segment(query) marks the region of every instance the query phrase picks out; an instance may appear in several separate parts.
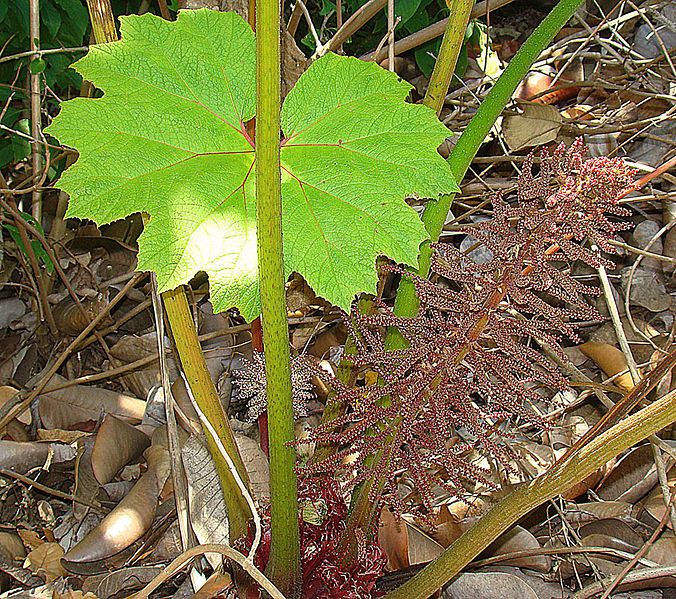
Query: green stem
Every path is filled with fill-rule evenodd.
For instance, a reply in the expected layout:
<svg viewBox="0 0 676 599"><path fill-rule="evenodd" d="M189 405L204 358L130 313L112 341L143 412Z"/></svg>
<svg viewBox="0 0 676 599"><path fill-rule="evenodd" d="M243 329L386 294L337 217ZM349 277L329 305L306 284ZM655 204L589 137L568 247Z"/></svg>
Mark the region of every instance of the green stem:
<svg viewBox="0 0 676 599"><path fill-rule="evenodd" d="M603 466L607 462L630 447L676 421L676 391L672 391L664 397L614 426L585 445L578 452L529 483L512 492L497 504L438 557L413 578L397 589L387 595L385 599L425 599L444 586L499 536L534 508L558 495Z"/></svg>
<svg viewBox="0 0 676 599"><path fill-rule="evenodd" d="M446 0L450 14L441 44L439 54L424 98L423 104L435 111L437 116L441 113L446 95L454 74L459 54L465 40L465 34L470 18L473 0ZM449 210L454 195L446 195L426 205L422 218L423 223L431 240L437 241ZM395 313L400 316L416 316L419 305L413 284L407 280L401 280L395 300ZM431 253L428 243L421 248L417 272L425 276L429 271ZM387 333L386 348L405 348L406 342L397 330L393 328ZM455 177L458 184L463 177Z"/></svg>
<svg viewBox="0 0 676 599"><path fill-rule="evenodd" d="M282 216L280 160L280 104L281 100L280 79L280 0L258 0L256 10L257 75L256 174L256 203L259 279L266 364L270 458L271 522L271 550L266 571L278 588L288 596L293 596L299 587L300 577L300 548L298 522L298 502L295 469L295 450L287 444L294 440L294 429L287 317L285 295L285 282L282 246Z"/></svg>
<svg viewBox="0 0 676 599"><path fill-rule="evenodd" d="M423 104L436 112L437 116L441 113L446 95L456 68L457 60L465 40L465 34L469 22L471 10L474 4L474 0L447 0L447 5L450 12L449 20L446 27L438 55L423 102Z"/></svg>
<svg viewBox="0 0 676 599"><path fill-rule="evenodd" d="M516 54L480 106L477 112L461 135L448 160L453 176L459 185L481 145L512 96L519 83L527 74L533 63L580 6L583 0L560 0L553 10L532 33ZM428 202L421 217L431 241L438 241L452 202L454 195L444 195L435 202ZM399 286L395 304L395 313L400 316L414 316L418 312L419 304L413 283L409 280L403 280ZM432 251L428 243L421 250L417 273L425 277L429 274ZM390 347L401 347L402 340L398 339Z"/></svg>
<svg viewBox="0 0 676 599"><path fill-rule="evenodd" d="M243 463L232 431L208 370L197 334L184 288L182 287L162 293L163 302L181 364L191 391L199 407L214 428L225 449L232 460L239 475L244 484L249 486L248 474ZM213 437L205 430L208 448L215 464L228 510L229 537L231 542L246 535L248 522L251 517L250 510L225 459L222 455Z"/></svg>

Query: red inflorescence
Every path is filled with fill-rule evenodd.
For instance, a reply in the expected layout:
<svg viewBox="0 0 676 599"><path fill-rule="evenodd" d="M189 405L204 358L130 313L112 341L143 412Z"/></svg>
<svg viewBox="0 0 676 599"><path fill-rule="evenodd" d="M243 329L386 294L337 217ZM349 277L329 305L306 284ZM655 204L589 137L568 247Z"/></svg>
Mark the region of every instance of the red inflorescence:
<svg viewBox="0 0 676 599"><path fill-rule="evenodd" d="M347 519L347 506L340 492L339 485L331 478L323 477L311 479L307 478L299 482L299 497L300 511L299 518L302 570L302 594L305 599L369 599L380 595L375 589L376 582L383 573L388 558L376 543L358 543L358 556L348 565L343 564L345 555L340 545ZM269 557L271 535L268 518L263 520L264 530L260 546L254 561L259 569L264 570ZM254 532L250 531L248 543L252 542Z"/></svg>
<svg viewBox="0 0 676 599"><path fill-rule="evenodd" d="M232 371L232 375L238 403L244 400L247 404L247 411L243 415L243 420L247 422L255 422L267 409L265 354L254 350L252 362L243 357L243 369ZM314 388L311 381L314 372L310 367L309 363L299 357L293 357L291 363L292 398L293 403L294 417L299 418L307 416L307 403L315 397Z"/></svg>
<svg viewBox="0 0 676 599"><path fill-rule="evenodd" d="M614 251L608 240L627 225L612 218L629 215L614 199L630 184L635 172L618 159L586 159L586 148L578 141L568 148L561 146L552 155L542 152L539 175L533 174L533 156L528 159L518 183L517 202L509 203L499 195L493 199L494 218L463 229L491 252L489 261L477 264L455 246L437 243L431 269L443 284L423 279L394 266L384 268L413 279L421 305L418 316L402 319L380 302L374 315L352 314L347 321L357 345L356 365L377 371L380 383L349 390L336 380L328 380L337 392L333 400L348 406L341 416L314 429L314 441L332 443L339 449L329 458L306 466L305 474L337 473L353 484L385 476L385 488L372 487L372 500L386 500L396 510L432 514L436 488L462 499L467 481L493 487L487 472L468 457L474 449L510 470L510 421L516 420L544 428L548 423L528 406L546 399L538 387L566 388L567 382L554 362L541 351L544 347L566 362L560 343L564 337L576 339L575 321L600 318L588 297L598 295L598 290L571 277L569 264L580 261L592 267L613 266L601 253ZM393 351L385 346L385 330L395 326L408 342L407 348ZM404 501L397 489L403 473L417 492Z"/></svg>

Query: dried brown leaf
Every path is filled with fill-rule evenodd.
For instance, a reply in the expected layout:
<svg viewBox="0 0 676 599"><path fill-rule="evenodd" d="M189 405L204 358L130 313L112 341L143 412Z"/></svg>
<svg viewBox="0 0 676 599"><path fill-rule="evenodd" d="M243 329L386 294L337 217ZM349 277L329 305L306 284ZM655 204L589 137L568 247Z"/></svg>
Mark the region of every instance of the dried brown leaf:
<svg viewBox="0 0 676 599"><path fill-rule="evenodd" d="M613 501L603 501L601 502L577 503L567 505L566 513L566 519L571 523L581 524L603 519L617 518L623 520L627 520L632 519L633 505L627 502Z"/></svg>
<svg viewBox="0 0 676 599"><path fill-rule="evenodd" d="M79 439L88 435L88 433L83 431L74 431L59 429L47 429L39 428L37 431L37 436L38 440L43 441L61 442L69 445L76 442Z"/></svg>
<svg viewBox="0 0 676 599"><path fill-rule="evenodd" d="M408 554L408 534L406 525L401 519L397 519L386 506L381 513L378 534L378 543L387 555L388 559L387 570L393 571L404 569L410 566Z"/></svg>
<svg viewBox="0 0 676 599"><path fill-rule="evenodd" d="M52 391L48 390L66 381L56 374L52 379L45 392L40 395L39 406L39 413L44 426L51 429L57 428L70 429L76 424L91 420L96 422L104 414L111 414L133 423L139 423L144 415L146 403L138 399L127 395L102 388L79 385L59 390Z"/></svg>
<svg viewBox="0 0 676 599"><path fill-rule="evenodd" d="M116 554L132 544L150 529L154 519L160 493L170 474L170 459L168 450L159 443L155 443L144 452L149 468L141 477L126 497L81 541L67 552L64 558L67 562L81 563L101 560Z"/></svg>
<svg viewBox="0 0 676 599"><path fill-rule="evenodd" d="M485 555L494 556L510 553L531 550L536 550L541 548L540 544L531 532L519 525L517 525L502 535L486 549ZM542 572L548 572L551 568L551 558L545 555L537 556L512 559L500 563L503 565L508 565L526 568Z"/></svg>
<svg viewBox="0 0 676 599"><path fill-rule="evenodd" d="M21 473L25 473L34 468L39 468L52 463L59 463L75 459L75 450L68 445L56 443L21 442L0 440L0 468L11 470Z"/></svg>
<svg viewBox="0 0 676 599"><path fill-rule="evenodd" d="M217 543L228 543L228 534L229 530L227 508L212 458L203 440L195 436L191 436L182 447L181 454L187 480L190 518L191 525L200 544Z"/></svg>
<svg viewBox="0 0 676 599"><path fill-rule="evenodd" d="M457 577L442 593L442 599L466 599L470 598L493 599L539 599L537 592L529 584L512 573L500 572L473 572L471 573L464 573Z"/></svg>
<svg viewBox="0 0 676 599"><path fill-rule="evenodd" d="M665 533L650 546L645 556L648 559L665 566L676 565L676 536L671 532Z"/></svg>
<svg viewBox="0 0 676 599"><path fill-rule="evenodd" d="M502 130L506 141L511 150L516 151L527 148L546 144L556 140L562 124L562 117L554 106L528 102L522 103L523 113L518 115L505 116L502 125Z"/></svg>
<svg viewBox="0 0 676 599"><path fill-rule="evenodd" d="M585 493L591 488L595 487L602 479L606 471L605 466L591 474L581 481L568 489L562 494L562 497L567 500L572 500L576 499Z"/></svg>
<svg viewBox="0 0 676 599"><path fill-rule="evenodd" d="M437 557L444 551L444 547L425 532L420 527L409 521L403 520L408 538L408 560L410 565L414 565L431 561Z"/></svg>
<svg viewBox="0 0 676 599"><path fill-rule="evenodd" d="M254 496L258 501L265 501L269 499L270 495L270 473L268 459L258 443L249 437L240 433L236 433L235 439L246 470L249 476Z"/></svg>
<svg viewBox="0 0 676 599"><path fill-rule="evenodd" d="M621 350L609 344L590 341L578 346L583 353L594 361L603 371L608 377L612 377L622 372L625 372L613 380L617 386L627 390L633 389L634 385L633 381L628 369L626 358Z"/></svg>
<svg viewBox="0 0 676 599"><path fill-rule="evenodd" d="M645 499L642 503L643 508L652 518L658 522L662 519L667 508L666 507L663 493L660 486L656 486L652 491ZM676 489L676 468L672 468L668 474L668 486L671 493L673 494ZM671 528L671 519L667 519L666 526Z"/></svg>
<svg viewBox="0 0 676 599"><path fill-rule="evenodd" d="M87 436L78 440L77 445L77 459L75 465L75 483L74 494L77 500L73 505L73 516L78 520L84 519L89 512L88 504L99 505L99 500L100 486L93 473L91 462L91 458L94 441L93 436Z"/></svg>
<svg viewBox="0 0 676 599"><path fill-rule="evenodd" d="M57 543L44 543L31 551L27 556L24 563L24 568L28 569L45 580L48 583L66 574L66 572L61 563L61 559L64 554L63 548Z"/></svg>
<svg viewBox="0 0 676 599"><path fill-rule="evenodd" d="M18 530L19 535L3 531L0 531L0 553L9 559L12 560L25 557L26 553L22 539L20 536L22 530Z"/></svg>
<svg viewBox="0 0 676 599"><path fill-rule="evenodd" d="M23 544L28 550L32 550L45 543L45 540L41 538L39 534L35 531L22 528L18 528L17 532Z"/></svg>
<svg viewBox="0 0 676 599"><path fill-rule="evenodd" d="M144 335L125 335L111 347L110 351L112 356L124 364L151 357L157 355L157 338L155 332ZM120 379L131 391L139 397L147 397L148 393L152 387L161 385L161 380L158 362L154 362L144 368L138 369L125 375ZM174 361L171 357L167 355L171 380L175 380L178 375Z"/></svg>
<svg viewBox="0 0 676 599"><path fill-rule="evenodd" d="M83 592L92 593L100 599L107 599L114 596L121 597L119 596L129 597L132 591L140 589L152 580L164 570L164 566L135 566L121 569L103 574L90 576L85 578L82 588Z"/></svg>
<svg viewBox="0 0 676 599"><path fill-rule="evenodd" d="M644 539L631 525L618 519L609 518L599 520L586 524L580 528L579 534L582 539L586 537L597 536L608 537L616 540L620 544L615 547L619 549L621 544L625 550L635 551L642 546ZM593 543L584 541L587 546Z"/></svg>
<svg viewBox="0 0 676 599"><path fill-rule="evenodd" d="M602 534L591 534L584 536L581 540L581 544L585 546L594 547L605 547L631 553L637 551L638 547L635 546L613 536Z"/></svg>
<svg viewBox="0 0 676 599"><path fill-rule="evenodd" d="M428 531L427 531L431 537L445 548L449 547L470 525L471 517L461 522L451 512L447 504L441 506L435 521Z"/></svg>
<svg viewBox="0 0 676 599"><path fill-rule="evenodd" d="M233 584L232 577L227 573L214 573L200 589L194 595L193 599L210 599L222 596L228 589L232 588Z"/></svg>
<svg viewBox="0 0 676 599"><path fill-rule="evenodd" d="M615 500L634 503L643 497L654 487L658 479L651 446L646 444L634 448L621 459L601 482L596 490L597 494L604 500L608 501Z"/></svg>
<svg viewBox="0 0 676 599"><path fill-rule="evenodd" d="M0 386L0 406L4 405L8 401L9 401L20 391L10 386ZM29 425L32 421L30 410L26 410L15 419L24 424Z"/></svg>
<svg viewBox="0 0 676 599"><path fill-rule="evenodd" d="M140 457L150 444L150 438L145 434L124 421L108 413L104 419L97 433L92 452L91 461L93 473L98 482L103 485L111 481L121 468Z"/></svg>

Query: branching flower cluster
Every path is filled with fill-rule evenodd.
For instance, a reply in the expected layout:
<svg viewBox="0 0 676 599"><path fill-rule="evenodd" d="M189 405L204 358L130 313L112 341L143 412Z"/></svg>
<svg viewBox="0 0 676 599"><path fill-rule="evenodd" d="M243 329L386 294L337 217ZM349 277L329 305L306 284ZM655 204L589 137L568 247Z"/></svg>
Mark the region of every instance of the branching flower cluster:
<svg viewBox="0 0 676 599"><path fill-rule="evenodd" d="M314 429L314 440L333 444L337 449L331 457L307 466L306 474L337 473L354 483L385 479L384 489L371 485L372 501L384 499L400 513L413 509L396 491L403 472L419 494L412 503L422 505L422 515L431 513L439 487L456 497L463 497L468 480L493 487L484 470L468 457L472 449L510 469L510 424L516 420L545 428L548 423L529 406L546 398L537 389L543 385L558 390L568 386L555 363L542 352L544 347L564 361L563 338L576 339L575 322L600 317L588 299L599 291L572 278L570 268L575 261L594 267L613 265L601 252L614 253L609 240L627 225L617 218L630 214L614 200L631 182L634 173L620 159L586 158L586 150L579 140L568 148L561 146L552 154L542 152L539 173L534 175L533 156L528 158L518 182L517 200L510 205L500 194L493 199L494 218L462 229L493 253L490 260L478 265L452 244L437 244L432 263L436 284L392 265L386 269L413 279L421 305L417 317L400 318L381 302L372 315L353 313L348 322L357 345L356 366L377 371L380 382L351 389L331 379L336 394L333 400L345 406L341 416ZM394 326L408 343L405 349L389 350L385 332Z"/></svg>
<svg viewBox="0 0 676 599"><path fill-rule="evenodd" d="M265 358L263 352L254 352L252 361L243 358L244 368L232 372L237 398L246 402L247 408L243 418L247 422L255 422L267 409ZM314 373L307 361L300 357L293 357L291 364L291 374L293 407L295 419L307 416L307 402L315 398L314 387L312 383L312 377Z"/></svg>

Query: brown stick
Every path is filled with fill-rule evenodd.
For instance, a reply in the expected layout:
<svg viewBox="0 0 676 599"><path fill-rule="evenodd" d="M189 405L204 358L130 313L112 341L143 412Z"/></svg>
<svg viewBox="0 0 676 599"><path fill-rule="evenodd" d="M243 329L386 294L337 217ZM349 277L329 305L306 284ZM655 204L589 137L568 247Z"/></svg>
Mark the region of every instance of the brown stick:
<svg viewBox="0 0 676 599"><path fill-rule="evenodd" d="M395 55L400 55L407 51L420 46L428 41L442 36L446 28L449 18L446 18L406 37L396 42L394 46L394 51ZM513 0L486 0L476 4L472 10L470 19L475 19L486 15L489 10L495 10L511 3ZM383 49L377 54L371 52L361 57L363 60L380 62L387 57L387 49ZM387 0L381 1L382 3L381 9L385 5ZM354 31L350 31L345 39L354 33ZM360 23L359 27L363 26L364 23ZM342 32L338 31L335 37ZM343 27L347 27L349 21ZM332 39L327 46L332 43ZM330 49L334 49L332 45Z"/></svg>
<svg viewBox="0 0 676 599"><path fill-rule="evenodd" d="M75 495L63 492L45 485L34 480L29 477L13 471L2 468L0 471L0 475L14 479L43 493L56 497L65 501L78 503L86 506L100 513L107 513L101 506L78 497Z"/></svg>
<svg viewBox="0 0 676 599"><path fill-rule="evenodd" d="M42 97L41 92L41 73L29 73L30 89L31 125L31 162L34 179L43 168L42 150L40 140L42 139L41 114ZM38 58L38 54L40 43L40 5L39 0L30 0L29 8L30 30L30 49L35 52L34 60ZM42 219L42 190L36 187L32 192L32 215L39 224Z"/></svg>
<svg viewBox="0 0 676 599"><path fill-rule="evenodd" d="M349 38L374 17L386 6L388 0L370 0L358 9L343 25L327 43L324 47L325 52L338 50Z"/></svg>
<svg viewBox="0 0 676 599"><path fill-rule="evenodd" d="M40 267L31 242L26 231L26 223L13 201L4 202L3 200L2 204L12 208L11 212L13 217L30 264L38 290L40 310L43 315L51 333L55 337L58 333L58 329L49 302L47 289L45 283L44 271Z"/></svg>
<svg viewBox="0 0 676 599"><path fill-rule="evenodd" d="M289 34L293 37L296 33L302 15L302 11L300 2L296 2L294 6L287 25L287 30Z"/></svg>
<svg viewBox="0 0 676 599"><path fill-rule="evenodd" d="M45 236L35 227L30 223L25 221L13 203L0 199L0 205L6 208L15 218L21 220L24 228L40 242L51 261L55 270L75 304L79 311L86 321L90 321L90 316L82 304L79 298L72 287L68 278L60 265L58 258L54 252ZM111 355L107 344L102 335L98 330L94 330L93 335L100 344L111 363L115 363L114 359Z"/></svg>

